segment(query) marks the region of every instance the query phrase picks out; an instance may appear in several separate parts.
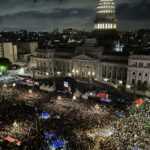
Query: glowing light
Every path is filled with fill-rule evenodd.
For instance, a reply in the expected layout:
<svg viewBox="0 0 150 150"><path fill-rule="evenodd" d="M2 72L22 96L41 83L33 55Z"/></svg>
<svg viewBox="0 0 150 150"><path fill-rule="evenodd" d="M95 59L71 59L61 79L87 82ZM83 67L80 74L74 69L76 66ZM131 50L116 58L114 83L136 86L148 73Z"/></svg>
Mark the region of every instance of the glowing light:
<svg viewBox="0 0 150 150"><path fill-rule="evenodd" d="M31 89L30 88L29 92L31 95L33 93Z"/></svg>
<svg viewBox="0 0 150 150"><path fill-rule="evenodd" d="M19 72L20 75L23 75L24 73L24 68L21 68Z"/></svg>
<svg viewBox="0 0 150 150"><path fill-rule="evenodd" d="M130 89L131 87L131 85L126 85L126 88Z"/></svg>
<svg viewBox="0 0 150 150"><path fill-rule="evenodd" d="M76 96L72 96L74 97L71 99L76 100Z"/></svg>
<svg viewBox="0 0 150 150"><path fill-rule="evenodd" d="M12 86L15 87L16 85L16 83L13 83Z"/></svg>
<svg viewBox="0 0 150 150"><path fill-rule="evenodd" d="M16 121L13 123L14 128L15 127L18 127L18 125Z"/></svg>
<svg viewBox="0 0 150 150"><path fill-rule="evenodd" d="M62 74L60 73L62 72L57 72L58 75Z"/></svg>
<svg viewBox="0 0 150 150"><path fill-rule="evenodd" d="M107 82L110 80L106 78L105 79L104 77L104 81Z"/></svg>
<svg viewBox="0 0 150 150"><path fill-rule="evenodd" d="M68 73L69 78L71 76L73 75L70 73Z"/></svg>
<svg viewBox="0 0 150 150"><path fill-rule="evenodd" d="M91 72L88 72L88 75L91 75Z"/></svg>
<svg viewBox="0 0 150 150"><path fill-rule="evenodd" d="M94 77L95 73L95 72L93 72L92 74Z"/></svg>
<svg viewBox="0 0 150 150"><path fill-rule="evenodd" d="M62 99L60 95L59 97L58 95L57 100L61 100Z"/></svg>
<svg viewBox="0 0 150 150"><path fill-rule="evenodd" d="M0 72L6 72L7 71L7 67L3 66L0 66Z"/></svg>
<svg viewBox="0 0 150 150"><path fill-rule="evenodd" d="M49 74L47 71L46 73L47 77Z"/></svg>
<svg viewBox="0 0 150 150"><path fill-rule="evenodd" d="M123 84L123 81L121 80L117 81L120 83L118 84Z"/></svg>

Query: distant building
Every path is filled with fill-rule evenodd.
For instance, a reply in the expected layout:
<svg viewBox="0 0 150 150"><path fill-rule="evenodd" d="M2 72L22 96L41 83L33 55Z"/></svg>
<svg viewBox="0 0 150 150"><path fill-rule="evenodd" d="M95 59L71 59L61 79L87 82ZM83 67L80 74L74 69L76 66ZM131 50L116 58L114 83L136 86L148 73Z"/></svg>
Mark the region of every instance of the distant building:
<svg viewBox="0 0 150 150"><path fill-rule="evenodd" d="M77 29L67 28L69 29L64 29L63 32L63 34L69 35L73 35L76 34L74 35L78 34L78 30Z"/></svg>
<svg viewBox="0 0 150 150"><path fill-rule="evenodd" d="M0 57L8 58L12 63L17 61L18 58L17 53L17 45L12 44L14 43L8 42L4 42L6 43L0 43Z"/></svg>
<svg viewBox="0 0 150 150"><path fill-rule="evenodd" d="M19 52L24 53L26 53L33 54L34 52L38 47L38 42L20 42L18 46L19 46Z"/></svg>
<svg viewBox="0 0 150 150"><path fill-rule="evenodd" d="M81 80L98 81L113 85L116 87L120 87L130 89L133 93L133 88L137 91L142 91L142 85L150 86L150 57L145 55L136 55L130 54L130 56L125 56L120 53L116 54L104 54L104 47L97 47L95 44L94 39L86 39L84 44L73 49L66 49L68 48L60 49L37 49L31 57L30 64L36 68L36 76L43 77L57 77L61 76L66 77L66 76L75 78ZM134 88L136 84L136 89Z"/></svg>
<svg viewBox="0 0 150 150"><path fill-rule="evenodd" d="M150 85L150 56L148 55L130 55L128 65L127 82L133 89L135 85L136 90L142 90L142 85Z"/></svg>
<svg viewBox="0 0 150 150"><path fill-rule="evenodd" d="M47 72L51 77L58 76L71 76L75 78L101 81L104 82L107 80L108 83L116 84L117 83L121 80L122 82L126 82L127 68L127 62L128 58L123 56L118 56L104 55L103 52L103 47L97 47L94 39L86 39L84 45L71 50L63 49L65 50L53 50L55 49L47 50L40 50L40 49L35 52L34 53L31 58L31 65L36 67L37 71L37 76L47 76Z"/></svg>

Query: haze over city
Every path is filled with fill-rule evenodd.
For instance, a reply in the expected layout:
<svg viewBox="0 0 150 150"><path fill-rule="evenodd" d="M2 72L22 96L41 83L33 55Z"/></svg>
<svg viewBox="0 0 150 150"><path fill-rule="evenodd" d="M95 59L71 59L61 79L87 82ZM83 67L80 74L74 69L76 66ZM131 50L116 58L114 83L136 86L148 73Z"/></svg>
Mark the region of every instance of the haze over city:
<svg viewBox="0 0 150 150"><path fill-rule="evenodd" d="M96 12L95 13L98 0L81 0L83 1L77 0L1 0L0 13L0 30L15 30L24 29L36 31L47 31L51 30L56 27L60 29L72 27L72 28L76 28L82 30L93 30L94 21ZM145 0L125 0L119 1L121 0L115 0L117 18L118 20L118 30L135 30L141 28L149 28L150 22L150 3Z"/></svg>

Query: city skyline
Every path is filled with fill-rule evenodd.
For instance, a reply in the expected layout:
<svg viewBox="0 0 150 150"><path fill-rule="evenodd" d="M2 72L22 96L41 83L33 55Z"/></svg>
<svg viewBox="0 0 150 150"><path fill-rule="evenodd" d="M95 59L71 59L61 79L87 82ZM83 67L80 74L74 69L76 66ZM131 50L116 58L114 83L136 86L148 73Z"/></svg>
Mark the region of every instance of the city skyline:
<svg viewBox="0 0 150 150"><path fill-rule="evenodd" d="M35 0L31 1L27 0L2 0L2 3L0 7L0 31L7 30L15 30L24 29L36 31L50 31L54 28L58 28L61 30L64 28L76 28L80 30L93 30L95 16L96 14L96 8L98 0L91 1L91 0L74 1L72 0ZM150 16L149 9L150 3L145 0L132 0L132 3L128 0L124 0L120 2L119 0L114 0L116 7L116 11L118 23L118 30L135 30L141 28L149 28L150 22Z"/></svg>

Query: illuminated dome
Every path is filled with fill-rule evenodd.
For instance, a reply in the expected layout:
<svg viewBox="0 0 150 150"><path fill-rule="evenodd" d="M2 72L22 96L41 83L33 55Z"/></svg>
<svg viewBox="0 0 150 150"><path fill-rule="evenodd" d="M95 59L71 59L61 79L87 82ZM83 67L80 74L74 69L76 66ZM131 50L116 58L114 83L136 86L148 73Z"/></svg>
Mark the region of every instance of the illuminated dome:
<svg viewBox="0 0 150 150"><path fill-rule="evenodd" d="M96 30L116 30L117 26L117 22L116 17L115 8L114 1L112 0L99 0L96 12L96 18L94 26L95 31Z"/></svg>

